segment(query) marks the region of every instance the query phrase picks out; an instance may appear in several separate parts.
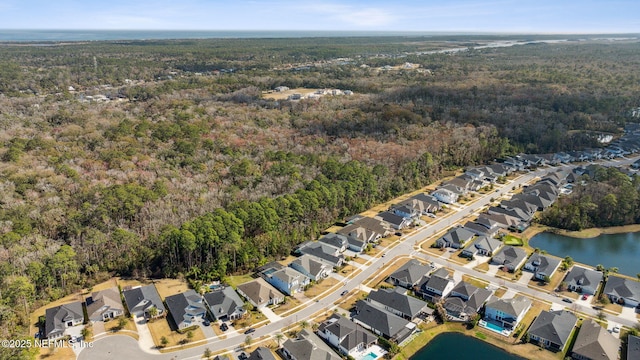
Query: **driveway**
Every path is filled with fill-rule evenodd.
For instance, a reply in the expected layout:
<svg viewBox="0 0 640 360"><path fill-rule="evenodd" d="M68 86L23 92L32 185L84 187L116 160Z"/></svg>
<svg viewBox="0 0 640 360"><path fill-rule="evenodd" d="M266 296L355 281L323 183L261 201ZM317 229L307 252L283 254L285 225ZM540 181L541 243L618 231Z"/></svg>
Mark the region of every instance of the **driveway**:
<svg viewBox="0 0 640 360"><path fill-rule="evenodd" d="M620 316L630 320L632 320L636 319L636 310L634 307L624 306L623 305L622 310Z"/></svg>
<svg viewBox="0 0 640 360"><path fill-rule="evenodd" d="M139 347L144 351L151 354L159 354L159 353L154 342L150 331L147 324L147 320L143 317L134 317L134 322L135 322L139 338ZM167 321L163 319L159 319L155 321Z"/></svg>
<svg viewBox="0 0 640 360"><path fill-rule="evenodd" d="M534 275L534 273L527 271L523 271L518 282L519 283L525 285L527 285Z"/></svg>
<svg viewBox="0 0 640 360"><path fill-rule="evenodd" d="M78 360L103 360L124 359L147 360L167 360L174 359L175 354L150 354L142 350L139 346L137 341L129 336L121 335L110 335L94 341L93 346L84 348L77 356Z"/></svg>
<svg viewBox="0 0 640 360"><path fill-rule="evenodd" d="M267 307L264 307L259 310L267 317L268 320L272 323L279 321L281 318L280 316L274 313L271 309Z"/></svg>
<svg viewBox="0 0 640 360"><path fill-rule="evenodd" d="M486 274L490 276L495 276L500 268L501 268L501 265L489 264L489 269Z"/></svg>
<svg viewBox="0 0 640 360"><path fill-rule="evenodd" d="M217 337L217 336L212 328L212 326L216 326L214 323L210 324L210 326L206 326L201 323L200 325L199 325L206 339Z"/></svg>
<svg viewBox="0 0 640 360"><path fill-rule="evenodd" d="M105 323L102 321L95 321L97 322L93 322L93 335L94 337L104 333L106 332L105 327Z"/></svg>

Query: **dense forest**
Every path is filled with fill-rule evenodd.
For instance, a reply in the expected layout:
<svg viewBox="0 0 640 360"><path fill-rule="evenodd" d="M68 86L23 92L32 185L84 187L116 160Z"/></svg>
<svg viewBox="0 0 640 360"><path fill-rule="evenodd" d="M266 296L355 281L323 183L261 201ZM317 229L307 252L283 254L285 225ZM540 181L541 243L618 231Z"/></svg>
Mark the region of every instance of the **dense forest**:
<svg viewBox="0 0 640 360"><path fill-rule="evenodd" d="M438 179L444 171L485 162L519 152L548 152L598 146L596 134L619 135L625 123L632 120L628 109L638 106L640 44L636 41L601 41L545 43L447 53L422 53L436 49L478 45L482 39L386 38L134 41L57 44L2 44L0 55L0 174L0 282L0 331L4 337L25 333L29 309L116 274L137 277L184 276L208 281L247 270L288 253L299 242L314 238L332 222ZM265 99L262 93L281 85L290 87L350 89L355 95L291 101ZM378 67L402 65L410 61L421 69L382 70ZM101 94L111 101L92 101ZM611 224L621 219L611 215Z"/></svg>
<svg viewBox="0 0 640 360"><path fill-rule="evenodd" d="M543 224L563 229L575 231L593 227L602 227L619 226L638 223L640 219L640 178L634 175L632 179L626 174L615 168L607 168L600 166L594 166L588 174L583 175L582 179L584 183L578 184L573 188L573 192L568 196L562 197L553 205L541 214L539 221Z"/></svg>

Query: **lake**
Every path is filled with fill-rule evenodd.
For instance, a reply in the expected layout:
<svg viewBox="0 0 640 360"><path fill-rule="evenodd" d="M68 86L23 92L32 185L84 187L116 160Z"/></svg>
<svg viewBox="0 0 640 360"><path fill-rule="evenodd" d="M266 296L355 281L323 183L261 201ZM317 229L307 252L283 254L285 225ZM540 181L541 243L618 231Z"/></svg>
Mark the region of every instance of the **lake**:
<svg viewBox="0 0 640 360"><path fill-rule="evenodd" d="M438 335L424 347L409 359L412 360L452 359L460 360L525 360L523 358L513 355L499 348L478 339L458 333L452 332Z"/></svg>
<svg viewBox="0 0 640 360"><path fill-rule="evenodd" d="M634 276L640 272L640 262L638 262L640 255L640 233L603 234L593 238L575 238L547 232L543 232L533 237L529 242L531 247L547 251L550 254L562 257L571 256L574 261L594 266L601 264L606 268L613 267L618 267L620 273L631 276Z"/></svg>

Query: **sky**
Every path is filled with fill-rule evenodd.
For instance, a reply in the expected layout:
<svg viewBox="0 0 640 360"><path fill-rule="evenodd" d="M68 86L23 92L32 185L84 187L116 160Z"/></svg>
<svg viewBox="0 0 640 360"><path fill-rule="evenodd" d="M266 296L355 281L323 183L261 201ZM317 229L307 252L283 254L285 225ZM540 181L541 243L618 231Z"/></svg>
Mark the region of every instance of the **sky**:
<svg viewBox="0 0 640 360"><path fill-rule="evenodd" d="M0 29L90 29L113 30L285 30L462 32L567 33L640 33L640 0L421 0L252 0L41 0L0 0Z"/></svg>

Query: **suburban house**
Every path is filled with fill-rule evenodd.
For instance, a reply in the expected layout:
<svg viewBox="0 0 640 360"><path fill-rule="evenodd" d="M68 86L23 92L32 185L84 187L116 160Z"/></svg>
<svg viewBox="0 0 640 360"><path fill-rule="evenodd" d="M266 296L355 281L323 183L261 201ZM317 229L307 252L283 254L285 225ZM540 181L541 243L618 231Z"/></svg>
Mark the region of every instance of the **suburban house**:
<svg viewBox="0 0 640 360"><path fill-rule="evenodd" d="M207 309L202 296L192 289L185 291L185 292L165 297L165 301L170 315L178 329L183 329L200 323L206 319Z"/></svg>
<svg viewBox="0 0 640 360"><path fill-rule="evenodd" d="M404 218L408 218L415 219L419 218L422 212L418 210L411 206L403 205L397 205L392 208L392 212L395 214Z"/></svg>
<svg viewBox="0 0 640 360"><path fill-rule="evenodd" d="M577 337L572 349L571 358L578 360L616 360L619 358L618 353L620 346L620 340L615 337L599 324L591 319L583 320Z"/></svg>
<svg viewBox="0 0 640 360"><path fill-rule="evenodd" d="M526 297L518 295L510 299L498 299L498 298L489 300L485 305L485 320L489 321L498 322L504 328L514 329L520 322L531 307L532 305L531 301Z"/></svg>
<svg viewBox="0 0 640 360"><path fill-rule="evenodd" d="M627 346L627 359L640 359L640 337L632 335L628 335Z"/></svg>
<svg viewBox="0 0 640 360"><path fill-rule="evenodd" d="M429 266L424 265L415 259L411 259L397 270L390 275L389 280L395 285L403 287L409 289L413 289L418 283L424 275L428 274L431 269Z"/></svg>
<svg viewBox="0 0 640 360"><path fill-rule="evenodd" d="M434 213L440 210L441 208L440 204L436 198L430 195L423 193L421 193L399 203L398 205L412 208L416 210L420 213L424 215L428 213Z"/></svg>
<svg viewBox="0 0 640 360"><path fill-rule="evenodd" d="M301 254L306 254L314 256L321 259L330 264L334 267L339 267L343 265L344 259L344 255L338 252L336 248L319 242L311 242L303 246L299 247L298 252Z"/></svg>
<svg viewBox="0 0 640 360"><path fill-rule="evenodd" d="M501 265L509 271L513 272L521 266L528 256L527 252L523 249L518 247L510 246L504 246L492 257L491 262L497 265Z"/></svg>
<svg viewBox="0 0 640 360"><path fill-rule="evenodd" d="M454 282L445 268L440 268L432 273L430 277L425 277L417 292L425 299L434 303L445 297L450 293L454 286Z"/></svg>
<svg viewBox="0 0 640 360"><path fill-rule="evenodd" d="M382 234L376 232L359 225L354 224L350 224L339 230L336 232L339 234L362 241L366 243L371 243L376 241L382 238Z"/></svg>
<svg viewBox="0 0 640 360"><path fill-rule="evenodd" d="M564 281L566 282L569 290L585 294L594 295L597 290L599 285L603 278L602 272L592 270L576 266L575 265L566 276Z"/></svg>
<svg viewBox="0 0 640 360"><path fill-rule="evenodd" d="M537 196L531 193L521 193L513 196L512 199L517 200L523 201L527 203L532 204L536 206L538 211L542 211L552 205L554 201L550 199L543 197Z"/></svg>
<svg viewBox="0 0 640 360"><path fill-rule="evenodd" d="M290 267L285 267L272 273L271 273L265 277L265 280L282 292L288 295L292 295L304 291L305 286L309 285L310 281L308 277Z"/></svg>
<svg viewBox="0 0 640 360"><path fill-rule="evenodd" d="M366 301L360 300L356 303L356 313L351 320L370 330L374 333L387 339L395 341L400 344L409 337L416 329L416 325L382 308L377 307Z"/></svg>
<svg viewBox="0 0 640 360"><path fill-rule="evenodd" d="M46 309L45 316L45 337L51 340L59 338L65 335L66 329L75 326L81 325L84 321L84 316L82 304L79 300L75 302L69 303Z"/></svg>
<svg viewBox="0 0 640 360"><path fill-rule="evenodd" d="M561 261L560 259L547 255L543 255L538 253L534 253L527 261L524 266L524 269L534 273L534 278L539 280L543 280L547 277L551 278L551 277L560 265Z"/></svg>
<svg viewBox="0 0 640 360"><path fill-rule="evenodd" d="M377 341L377 336L343 316L334 314L318 326L318 335L342 354L352 356L367 349Z"/></svg>
<svg viewBox="0 0 640 360"><path fill-rule="evenodd" d="M607 295L612 302L615 303L624 304L625 306L636 307L640 306L640 282L625 278L613 275L609 275L608 279L603 290L603 294Z"/></svg>
<svg viewBox="0 0 640 360"><path fill-rule="evenodd" d="M542 347L550 349L554 351L564 351L572 332L577 323L577 318L572 312L561 310L557 311L542 311L538 317L534 321L529 328L528 333L531 341L536 342Z"/></svg>
<svg viewBox="0 0 640 360"><path fill-rule="evenodd" d="M152 284L145 286L141 286L129 289L124 289L123 294L128 310L131 315L137 317L151 317L150 308L156 308L156 317L165 315L166 311L165 307L154 285Z"/></svg>
<svg viewBox="0 0 640 360"><path fill-rule="evenodd" d="M375 217L389 224L392 228L397 230L401 230L409 226L412 222L411 218L401 216L389 211L385 211L380 213Z"/></svg>
<svg viewBox="0 0 640 360"><path fill-rule="evenodd" d="M258 309L262 308L268 305L275 305L284 301L284 295L277 290L263 279L259 278L249 282L241 284L237 286L237 292Z"/></svg>
<svg viewBox="0 0 640 360"><path fill-rule="evenodd" d="M347 236L348 243L348 247L347 248L352 251L359 253L365 251L368 242L349 236Z"/></svg>
<svg viewBox="0 0 640 360"><path fill-rule="evenodd" d="M90 321L106 321L113 318L124 315L124 308L119 291L117 287L113 287L101 291L93 292L86 300L87 313Z"/></svg>
<svg viewBox="0 0 640 360"><path fill-rule="evenodd" d="M269 348L260 346L250 353L247 360L277 360L276 356L273 354Z"/></svg>
<svg viewBox="0 0 640 360"><path fill-rule="evenodd" d="M516 228L520 224L520 220L512 216L505 214L501 214L493 213L495 214L485 213L481 213L476 221L478 223L486 223L485 225L494 223L501 228L507 229L512 228Z"/></svg>
<svg viewBox="0 0 640 360"><path fill-rule="evenodd" d="M281 350L286 360L341 360L341 357L339 356L315 334L307 329L303 329L298 333L298 337L294 339L289 339L284 342Z"/></svg>
<svg viewBox="0 0 640 360"><path fill-rule="evenodd" d="M232 289L234 288L228 286L204 294L204 298L213 316L216 320L224 321L240 319L247 313L244 307L244 303L237 293Z"/></svg>
<svg viewBox="0 0 640 360"><path fill-rule="evenodd" d="M468 316L478 313L485 303L492 296L492 291L486 289L482 289L463 281L461 281L452 289L450 294L445 301L444 306L445 309L450 316L461 319L466 320Z"/></svg>
<svg viewBox="0 0 640 360"><path fill-rule="evenodd" d="M465 192L471 189L471 186L473 182L474 178L470 176L463 175L454 178L450 180L443 183L443 187L447 185L452 185L459 189L460 189Z"/></svg>
<svg viewBox="0 0 640 360"><path fill-rule="evenodd" d="M533 213L529 213L519 208L508 208L500 206L499 207L493 206L487 210L489 214L507 215L515 218L520 221L513 230L519 230L519 227L522 227L522 231L528 227L528 223L531 219L533 217Z"/></svg>
<svg viewBox="0 0 640 360"><path fill-rule="evenodd" d="M381 307L391 312L408 320L413 320L421 314L425 313L427 308L427 303L414 297L409 296L405 294L405 289L398 287L394 289L384 289L374 290L370 292L366 300L376 306Z"/></svg>
<svg viewBox="0 0 640 360"><path fill-rule="evenodd" d="M448 247L452 248L457 249L464 247L465 243L472 239L476 234L473 232L463 227L457 227L448 231L444 236L435 241L436 246L441 247Z"/></svg>
<svg viewBox="0 0 640 360"><path fill-rule="evenodd" d="M464 249L461 253L462 256L471 257L475 256L477 254L488 256L492 256L504 245L501 241L497 239L485 236L480 236L469 246Z"/></svg>
<svg viewBox="0 0 640 360"><path fill-rule="evenodd" d="M431 193L431 195L437 199L438 201L443 203L448 204L456 203L459 195L449 190L440 188Z"/></svg>
<svg viewBox="0 0 640 360"><path fill-rule="evenodd" d="M446 184L439 186L438 189L446 190L451 192L454 193L459 196L464 195L467 193L467 189L463 187L458 186L451 183L446 183Z"/></svg>
<svg viewBox="0 0 640 360"><path fill-rule="evenodd" d="M496 224L490 227L485 226L485 224L481 223L473 222L469 221L464 224L464 228L472 232L476 235L481 236L486 236L492 238L497 234L500 229L500 227Z"/></svg>
<svg viewBox="0 0 640 360"><path fill-rule="evenodd" d="M317 240L320 242L336 248L341 253L347 249L348 243L347 237L340 234L331 233L324 235Z"/></svg>
<svg viewBox="0 0 640 360"><path fill-rule="evenodd" d="M309 278L314 281L318 281L327 278L333 270L332 265L325 261L321 259L311 255L306 254L299 257L288 265Z"/></svg>
<svg viewBox="0 0 640 360"><path fill-rule="evenodd" d="M389 231L385 224L381 220L369 217L359 216L353 220L351 224L362 227L371 231L375 233L377 238L386 237L389 233Z"/></svg>

